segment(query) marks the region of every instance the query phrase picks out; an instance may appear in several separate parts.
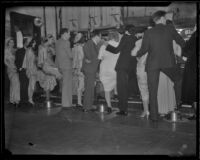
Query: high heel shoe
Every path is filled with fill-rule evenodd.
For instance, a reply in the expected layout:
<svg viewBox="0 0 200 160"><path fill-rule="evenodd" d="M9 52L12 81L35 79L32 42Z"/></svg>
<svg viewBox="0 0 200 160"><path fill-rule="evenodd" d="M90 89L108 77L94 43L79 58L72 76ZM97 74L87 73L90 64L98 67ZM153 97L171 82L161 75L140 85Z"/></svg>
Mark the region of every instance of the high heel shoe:
<svg viewBox="0 0 200 160"><path fill-rule="evenodd" d="M149 111L145 111L147 112L143 112L140 116L142 118L146 117L148 119L150 114Z"/></svg>

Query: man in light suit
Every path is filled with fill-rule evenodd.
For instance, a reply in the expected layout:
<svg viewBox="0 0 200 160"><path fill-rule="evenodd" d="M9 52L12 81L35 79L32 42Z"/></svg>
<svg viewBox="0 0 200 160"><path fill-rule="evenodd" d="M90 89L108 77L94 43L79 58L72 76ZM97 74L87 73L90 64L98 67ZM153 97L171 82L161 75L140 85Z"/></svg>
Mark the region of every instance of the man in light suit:
<svg viewBox="0 0 200 160"><path fill-rule="evenodd" d="M68 29L67 28L63 28L60 32L60 36L61 36L59 40L57 40L56 45L56 57L55 62L57 66L62 74L63 77L62 82L62 106L65 107L71 107L72 105L72 54L70 46L69 37L70 39L70 33Z"/></svg>
<svg viewBox="0 0 200 160"><path fill-rule="evenodd" d="M147 75L149 91L150 109L150 119L154 121L158 121L158 104L157 97L159 78L160 71L161 71L167 75L174 83L174 87L175 91L176 99L177 102L180 101L181 81L181 73L179 69L177 67L175 62L175 58L173 48L173 40L182 47L184 47L185 43L185 42L181 36L180 36L172 25L166 25L166 16L165 18L166 12L164 11L158 11L153 14L152 18L156 25L151 29L147 30L144 34L144 35L141 48L138 52L137 57L140 57L148 52L148 55L145 68Z"/></svg>
<svg viewBox="0 0 200 160"><path fill-rule="evenodd" d="M87 41L83 48L84 56L82 67L82 72L84 73L85 79L85 90L83 104L83 112L87 112L92 109L92 107L94 99L94 91L96 74L98 69L99 62L98 57L99 49L98 44L101 40L101 35L99 31L94 31L92 37L92 39Z"/></svg>

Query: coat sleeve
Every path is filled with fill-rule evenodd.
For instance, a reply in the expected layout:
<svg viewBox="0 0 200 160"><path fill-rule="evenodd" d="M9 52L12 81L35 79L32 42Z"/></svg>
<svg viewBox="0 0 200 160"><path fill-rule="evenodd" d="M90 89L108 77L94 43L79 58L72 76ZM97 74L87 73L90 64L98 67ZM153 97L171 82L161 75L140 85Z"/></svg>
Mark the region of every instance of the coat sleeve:
<svg viewBox="0 0 200 160"><path fill-rule="evenodd" d="M178 44L183 48L185 45L185 41L184 40L178 33L174 27L169 25L169 27L171 31L173 38L176 42Z"/></svg>
<svg viewBox="0 0 200 160"><path fill-rule="evenodd" d="M147 30L144 34L143 41L142 39L142 44L140 49L137 53L137 57L140 57L147 53L149 50L149 36Z"/></svg>
<svg viewBox="0 0 200 160"><path fill-rule="evenodd" d="M124 46L126 43L126 41L125 36L123 36L118 46L116 47L111 46L113 45L108 45L106 48L106 50L114 54L118 54Z"/></svg>
<svg viewBox="0 0 200 160"><path fill-rule="evenodd" d="M90 47L90 42L89 41L84 45L83 50L84 54L84 58L91 61L92 59L91 51L89 50L91 50Z"/></svg>

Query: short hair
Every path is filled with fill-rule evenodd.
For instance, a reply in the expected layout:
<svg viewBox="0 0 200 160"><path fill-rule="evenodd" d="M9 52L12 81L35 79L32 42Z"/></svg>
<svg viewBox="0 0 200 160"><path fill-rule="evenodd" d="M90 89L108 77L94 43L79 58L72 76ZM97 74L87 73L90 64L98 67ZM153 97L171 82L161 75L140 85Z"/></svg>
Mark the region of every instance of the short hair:
<svg viewBox="0 0 200 160"><path fill-rule="evenodd" d="M127 25L126 24L125 31L127 31L131 34L134 34L135 30L135 26L131 24Z"/></svg>
<svg viewBox="0 0 200 160"><path fill-rule="evenodd" d="M61 36L65 33L68 33L69 31L69 29L67 28L61 28L60 32L60 36Z"/></svg>
<svg viewBox="0 0 200 160"><path fill-rule="evenodd" d="M100 36L101 34L102 33L98 30L94 30L92 33L91 38L92 36L92 38L96 36Z"/></svg>
<svg viewBox="0 0 200 160"><path fill-rule="evenodd" d="M152 16L153 21L155 22L159 20L160 18L165 16L167 12L160 10L158 11L156 11Z"/></svg>

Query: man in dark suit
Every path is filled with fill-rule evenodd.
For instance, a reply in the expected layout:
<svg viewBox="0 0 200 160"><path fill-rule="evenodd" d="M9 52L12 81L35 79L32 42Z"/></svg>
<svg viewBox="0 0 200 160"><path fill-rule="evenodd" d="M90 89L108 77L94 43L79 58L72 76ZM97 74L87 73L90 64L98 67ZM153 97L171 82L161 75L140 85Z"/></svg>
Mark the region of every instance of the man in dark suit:
<svg viewBox="0 0 200 160"><path fill-rule="evenodd" d="M120 115L128 115L128 111L127 113L128 107L128 75L131 68L130 65L134 65L136 69L136 64L137 62L135 56L133 59L131 56L131 52L135 45L137 38L134 34L135 32L135 27L132 25L127 25L125 29L126 31L121 40L119 45L116 48L110 45L107 46L106 49L108 51L115 54L120 53L115 69L117 73L117 88L119 100L119 109L120 111L115 114Z"/></svg>
<svg viewBox="0 0 200 160"><path fill-rule="evenodd" d="M28 86L29 80L26 74L26 69L22 68L23 63L26 51L27 41L26 37L23 41L23 48L18 49L16 52L16 56L15 63L19 74L20 86L20 94L21 98L20 102L21 104L24 103L28 103Z"/></svg>
<svg viewBox="0 0 200 160"><path fill-rule="evenodd" d="M173 50L173 40L174 40L182 47L184 47L185 43L185 42L181 36L180 36L172 25L166 25L166 16L165 18L166 12L164 11L158 11L153 14L152 18L156 25L151 29L147 30L144 34L143 40L141 48L138 52L137 57L140 57L148 52L148 55L145 69L147 72L150 101L150 119L154 121L158 121L158 108L157 95L160 71L161 71L167 75L174 83L175 94L176 96L176 101L178 102L180 101L181 83L181 74L180 70L176 67L175 58Z"/></svg>
<svg viewBox="0 0 200 160"><path fill-rule="evenodd" d="M99 49L98 44L101 40L101 33L98 31L94 31L92 35L92 39L87 41L83 48L84 55L82 67L82 72L84 73L85 79L85 90L83 104L83 111L86 112L87 112L92 109L93 102L94 98L94 91L96 74L98 69L99 62L98 57Z"/></svg>

